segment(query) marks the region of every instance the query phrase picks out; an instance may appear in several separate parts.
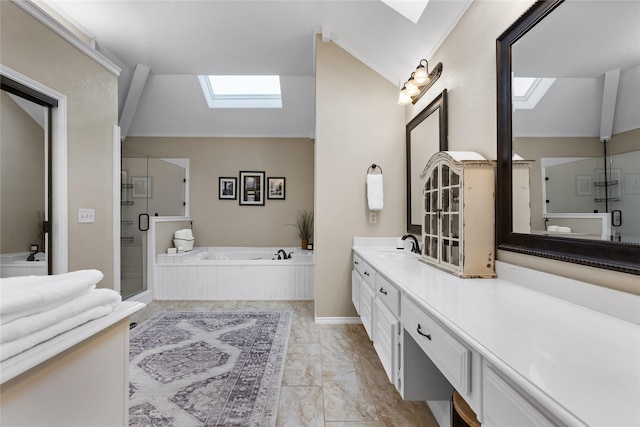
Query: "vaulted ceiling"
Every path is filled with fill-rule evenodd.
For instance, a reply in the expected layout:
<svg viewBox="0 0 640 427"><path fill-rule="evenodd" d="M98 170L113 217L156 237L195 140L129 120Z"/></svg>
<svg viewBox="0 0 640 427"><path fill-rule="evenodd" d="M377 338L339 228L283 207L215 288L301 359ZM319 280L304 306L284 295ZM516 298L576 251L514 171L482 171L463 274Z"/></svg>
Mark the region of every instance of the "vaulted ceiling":
<svg viewBox="0 0 640 427"><path fill-rule="evenodd" d="M430 0L416 24L379 0L292 0L284 1L262 0L171 0L96 0L88 1L60 0L51 3L71 18L96 40L97 48L123 69L119 82L121 112L129 89L135 65L141 64L151 69L127 134L145 136L270 136L313 137L315 108L314 55L315 34L320 33L334 41L395 85L405 82L420 59L430 57L468 8L471 0ZM278 110L221 110L208 108L197 79L197 74L240 74L245 75L276 74L281 76L283 108Z"/></svg>

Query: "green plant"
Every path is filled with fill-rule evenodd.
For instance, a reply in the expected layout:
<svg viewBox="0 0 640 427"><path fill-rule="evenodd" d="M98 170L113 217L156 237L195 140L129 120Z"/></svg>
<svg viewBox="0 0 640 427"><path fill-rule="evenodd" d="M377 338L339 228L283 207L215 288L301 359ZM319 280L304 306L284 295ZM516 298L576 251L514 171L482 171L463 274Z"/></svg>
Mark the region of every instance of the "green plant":
<svg viewBox="0 0 640 427"><path fill-rule="evenodd" d="M310 241L313 235L314 217L313 212L305 209L297 211L295 220L295 224L289 224L295 226L299 239Z"/></svg>

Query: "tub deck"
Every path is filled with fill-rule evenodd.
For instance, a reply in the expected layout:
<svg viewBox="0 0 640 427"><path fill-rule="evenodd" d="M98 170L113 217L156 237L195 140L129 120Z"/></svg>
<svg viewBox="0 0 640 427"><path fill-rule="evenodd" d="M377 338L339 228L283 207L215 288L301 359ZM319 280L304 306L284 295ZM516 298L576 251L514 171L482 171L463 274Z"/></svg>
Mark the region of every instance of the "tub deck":
<svg viewBox="0 0 640 427"><path fill-rule="evenodd" d="M291 259L281 260L274 259L279 248L242 248L216 247L214 248L195 248L191 252L173 255L159 255L154 266L154 299L161 300L311 300L315 299L314 266L313 252L292 248L283 248L287 253L294 252Z"/></svg>

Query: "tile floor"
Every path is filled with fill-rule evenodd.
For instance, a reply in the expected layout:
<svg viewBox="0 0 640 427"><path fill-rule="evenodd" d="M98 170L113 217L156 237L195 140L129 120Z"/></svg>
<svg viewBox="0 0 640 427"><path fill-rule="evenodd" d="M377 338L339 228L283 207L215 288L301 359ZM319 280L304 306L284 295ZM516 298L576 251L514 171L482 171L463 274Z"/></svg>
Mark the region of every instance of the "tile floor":
<svg viewBox="0 0 640 427"><path fill-rule="evenodd" d="M426 403L403 401L387 377L371 343L362 325L342 325L314 324L314 302L300 301L156 301L132 316L131 321L140 323L160 311L191 311L214 310L228 311L271 310L290 310L294 312L280 396L277 426L306 427L376 427L387 426L402 427L419 426L438 427L437 423Z"/></svg>

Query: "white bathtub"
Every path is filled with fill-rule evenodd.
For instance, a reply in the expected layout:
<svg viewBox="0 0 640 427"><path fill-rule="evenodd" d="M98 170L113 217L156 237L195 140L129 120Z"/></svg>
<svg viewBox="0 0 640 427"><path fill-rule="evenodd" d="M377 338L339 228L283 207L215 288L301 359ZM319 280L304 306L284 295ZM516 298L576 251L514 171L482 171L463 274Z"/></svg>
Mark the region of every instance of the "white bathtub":
<svg viewBox="0 0 640 427"><path fill-rule="evenodd" d="M18 253L0 254L0 278L34 275L47 275L47 271L46 254L42 253L38 253L35 258L35 261L26 261L31 252L20 252Z"/></svg>
<svg viewBox="0 0 640 427"><path fill-rule="evenodd" d="M256 247L210 247L196 248L188 253L172 255L164 254L158 255L154 270L154 280L153 287L154 299L161 300L313 300L315 296L314 275L314 259L312 251L303 251L298 248ZM277 252L280 248L293 256L289 259L277 259Z"/></svg>

